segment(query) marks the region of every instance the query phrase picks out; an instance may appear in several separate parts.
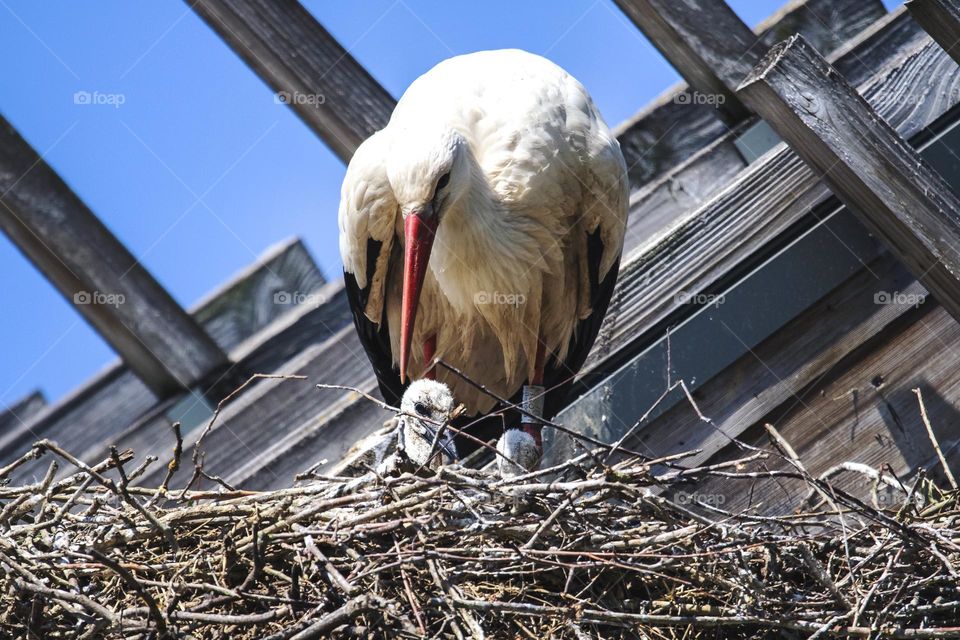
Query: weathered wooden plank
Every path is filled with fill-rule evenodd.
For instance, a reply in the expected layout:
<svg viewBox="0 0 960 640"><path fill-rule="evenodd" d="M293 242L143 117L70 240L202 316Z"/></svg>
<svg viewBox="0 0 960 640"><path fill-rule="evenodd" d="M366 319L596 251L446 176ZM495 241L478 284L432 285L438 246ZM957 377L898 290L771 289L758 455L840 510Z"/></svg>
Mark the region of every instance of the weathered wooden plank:
<svg viewBox="0 0 960 640"><path fill-rule="evenodd" d="M931 297L917 309L907 305L900 320L881 331L867 347L848 356L805 387L784 398L781 406L770 405L770 414L749 420L752 427L741 435L742 442L765 447L770 441L761 433L764 422L772 422L784 438L791 443L810 472L817 476L840 462L858 462L879 470L885 464L909 487L918 469L926 469L934 479L943 478L940 465L921 421L914 389L920 387L933 429L953 471L960 465L960 416L960 381L957 376L955 345L960 338L960 325ZM801 483L787 479L760 479L748 482L716 479L697 485L694 491L700 495L723 496L724 508L738 510L751 506L765 512L784 513L797 508L806 492ZM833 479L839 486L870 503L871 481L850 472ZM773 456L765 465L772 471L789 468L784 461ZM718 461L735 455L731 444L711 460ZM887 502L884 506L893 507L896 503Z"/></svg>
<svg viewBox="0 0 960 640"><path fill-rule="evenodd" d="M913 17L956 62L960 63L960 3L955 0L908 0L906 6Z"/></svg>
<svg viewBox="0 0 960 640"><path fill-rule="evenodd" d="M808 214L811 208L830 197L830 192L820 179L792 150L782 145L742 171L740 177L698 210L688 211L668 233L639 246L623 262L620 279L606 319L585 370L609 374L648 343L660 337L667 326L679 322L696 308L676 299L675 294L682 291L692 296L711 292L735 270L746 268L774 239L789 240L781 234ZM960 69L936 44L928 40L878 71L877 77L863 87L864 96L887 121L909 140L954 105L960 95ZM916 100L915 95L927 96L924 100Z"/></svg>
<svg viewBox="0 0 960 640"><path fill-rule="evenodd" d="M0 403L0 434L8 433L12 429L19 425L24 424L37 413L47 404L44 396L41 391L37 390L22 398L10 405Z"/></svg>
<svg viewBox="0 0 960 640"><path fill-rule="evenodd" d="M386 125L396 101L316 20L297 0L187 0L187 4L277 93L278 100L287 103L313 131L344 161L348 161L359 144L371 134Z"/></svg>
<svg viewBox="0 0 960 640"><path fill-rule="evenodd" d="M193 306L191 312L222 349L229 351L290 310L302 305L317 307L327 301L319 292L326 280L300 239L292 239L268 248L255 262Z"/></svg>
<svg viewBox="0 0 960 640"><path fill-rule="evenodd" d="M344 456L355 442L376 430L390 417L390 413L356 394L344 393L333 405L331 413L326 412L321 418L310 420L275 444L264 455L233 470L228 479L232 483L248 489L261 490L281 488L290 484L297 475L325 460L326 464L320 466L319 472L326 472ZM370 377L366 382L357 386L361 389L379 398L375 377Z"/></svg>
<svg viewBox="0 0 960 640"><path fill-rule="evenodd" d="M667 385L666 363L670 363L670 380L684 379L689 390L695 392L706 382L722 373L740 358L825 297L876 257L884 247L847 211L840 206L838 211L803 233L787 246L719 291L690 302L698 311L663 335L557 415L557 421L576 426L577 430L602 441L617 441L641 415L650 422L685 397L678 388L657 404ZM557 434L545 431L545 462L549 465L561 462L574 454L574 442L565 434Z"/></svg>
<svg viewBox="0 0 960 640"><path fill-rule="evenodd" d="M315 389L316 383L355 385L368 383L370 376L369 363L352 326L346 326L323 344L312 346L277 370L278 374L307 376L307 380L263 380L255 383L249 390L225 407L201 447L206 454L205 471L219 475L230 475L244 461L255 461L280 440L307 422L320 421L336 412L337 402L344 396L341 391ZM185 456L192 456L193 446L202 431L198 429L185 437ZM148 484L162 477L162 470L158 469L143 480ZM380 427L379 423L370 428Z"/></svg>
<svg viewBox="0 0 960 640"><path fill-rule="evenodd" d="M250 269L246 269L194 307L193 311L211 335L215 335L241 370L268 373L276 369L289 357L313 342L319 343L351 322L345 301L340 302L342 285L340 281L324 285L321 274L300 242L294 241L267 250ZM47 437L70 444L72 450L88 461L102 459L110 443L142 437L156 446L141 453L166 453L172 435L158 425L169 425L170 421L164 414L175 402L158 403L154 395L119 361L65 398L7 432L0 431L0 460L9 460L26 450L38 439ZM269 303L278 292L305 303L292 309L284 300L274 305ZM26 465L20 472L24 477L43 472L42 467ZM322 299L332 303L313 306Z"/></svg>
<svg viewBox="0 0 960 640"><path fill-rule="evenodd" d="M219 347L85 205L6 120L0 121L0 220L0 228L118 353L132 370L158 395L165 396L202 382L228 367L227 357Z"/></svg>
<svg viewBox="0 0 960 640"><path fill-rule="evenodd" d="M700 0L696 3L676 2L669 0L614 0L620 8L697 92L711 101L730 123L740 122L748 116L749 112L735 95L735 89L757 63L765 50L757 35L743 22L723 0Z"/></svg>
<svg viewBox="0 0 960 640"><path fill-rule="evenodd" d="M833 192L888 244L894 253L955 317L960 318L960 200L939 174L923 161L920 155L799 35L775 47L739 89L744 100L771 124L803 159L820 173Z"/></svg>
<svg viewBox="0 0 960 640"><path fill-rule="evenodd" d="M734 180L737 174L748 164L736 146L741 137L740 127L721 136L665 174L634 190L631 196L630 211L625 242L625 252L629 253L639 245L649 242L651 238L668 233L672 224L680 219L683 214L700 206ZM899 8L892 13L877 21L830 55L833 64L851 83L860 84L870 79L877 70L928 40L925 33L903 8Z"/></svg>
<svg viewBox="0 0 960 640"><path fill-rule="evenodd" d="M836 368L842 359L862 348L911 309L910 305L876 304L874 296L879 292L899 293L905 296L923 296L925 291L896 260L888 254L877 258L843 284L773 335L742 356L721 374L704 383L693 394L701 411L713 421L712 427L705 424L685 400L636 430L638 435L627 440L634 448L659 456L694 449L703 450L690 464L704 462L725 449L753 425L760 423L779 407L801 402L797 397Z"/></svg>
<svg viewBox="0 0 960 640"><path fill-rule="evenodd" d="M730 132L730 128L719 118L714 106L701 101L683 84L670 89L617 128L615 132L624 154L631 183L635 189L664 174L714 141ZM884 16L886 11L879 0L800 0L792 2L758 26L756 30L766 47L794 33L801 33L823 51L831 51L840 46ZM868 70L871 76L879 67ZM865 60L870 61L869 55L865 53Z"/></svg>

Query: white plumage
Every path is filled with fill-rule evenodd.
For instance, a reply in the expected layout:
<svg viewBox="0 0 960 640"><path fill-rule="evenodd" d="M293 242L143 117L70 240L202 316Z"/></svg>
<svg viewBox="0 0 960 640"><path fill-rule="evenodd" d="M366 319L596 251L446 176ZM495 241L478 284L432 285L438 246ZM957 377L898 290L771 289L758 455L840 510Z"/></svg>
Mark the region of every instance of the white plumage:
<svg viewBox="0 0 960 640"><path fill-rule="evenodd" d="M339 216L341 254L346 275L356 279L358 328L365 322L389 326L389 355L402 378L417 379L426 372L421 346L435 337L436 355L502 396L512 397L535 373L539 340L552 362L563 363L579 322L592 313L591 293L617 263L622 248L628 193L625 165L620 149L583 86L557 65L541 57L515 49L465 54L442 62L414 82L400 100L387 126L364 142L351 160L342 188ZM442 367L434 373L472 413L489 411L495 401ZM603 253L588 264L588 235L598 234ZM415 282L418 263L424 268L422 286L404 291L404 276ZM405 320L411 334L407 363L401 357ZM408 240L416 234L429 239L424 249ZM412 311L402 309L405 298L414 298ZM382 385L386 374L378 368Z"/></svg>

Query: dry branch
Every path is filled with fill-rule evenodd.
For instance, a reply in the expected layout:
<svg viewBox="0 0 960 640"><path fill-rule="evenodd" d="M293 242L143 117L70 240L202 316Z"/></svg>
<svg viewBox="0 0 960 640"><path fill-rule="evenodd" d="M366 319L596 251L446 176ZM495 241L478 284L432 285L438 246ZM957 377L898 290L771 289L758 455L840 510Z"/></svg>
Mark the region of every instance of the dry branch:
<svg viewBox="0 0 960 640"><path fill-rule="evenodd" d="M505 481L478 470L451 465L430 476L403 475L319 479L273 492L170 490L169 477L156 489L131 485L130 454L114 452L99 465L86 465L53 442L41 442L25 456L52 455L74 467L75 473L55 481L53 470L39 483L0 487L0 636L58 638L261 638L380 637L729 638L785 637L958 638L960 536L958 491L940 492L922 478L901 492L905 506L884 511L854 497L829 473L813 478L787 443L772 430L777 447L706 467L683 468L684 454L656 460L625 457L612 466L587 466L611 450L600 448L569 463ZM728 512L713 504L682 504L667 499L715 476L751 483L774 475L765 464L778 455L795 464L779 476L805 480L805 491L831 498L806 512L777 516L750 511ZM510 509L518 494L524 497L526 511Z"/></svg>

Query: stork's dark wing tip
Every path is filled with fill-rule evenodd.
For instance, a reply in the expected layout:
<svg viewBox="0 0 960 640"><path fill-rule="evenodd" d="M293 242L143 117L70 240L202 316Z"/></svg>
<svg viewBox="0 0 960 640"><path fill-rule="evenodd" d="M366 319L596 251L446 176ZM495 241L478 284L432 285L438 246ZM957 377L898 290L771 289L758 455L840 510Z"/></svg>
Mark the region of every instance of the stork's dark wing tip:
<svg viewBox="0 0 960 640"><path fill-rule="evenodd" d="M587 258L591 291L591 314L579 322L571 340L566 359L561 363L550 358L546 366L544 384L550 390L545 400L545 414L551 417L561 410L576 393L587 389L577 389L573 379L584 365L602 325L614 290L619 270L620 257L619 255L604 277L600 280L600 265L605 248L598 228L595 232L587 236Z"/></svg>
<svg viewBox="0 0 960 640"><path fill-rule="evenodd" d="M371 284L374 280L374 271L382 246L381 242L369 239L367 245L367 287L359 288L355 275L345 270L344 275L345 289L359 339L373 367L384 401L398 407L406 385L401 383L398 369L393 366L393 361L389 330L386 313L382 313L379 323L371 321L365 313Z"/></svg>

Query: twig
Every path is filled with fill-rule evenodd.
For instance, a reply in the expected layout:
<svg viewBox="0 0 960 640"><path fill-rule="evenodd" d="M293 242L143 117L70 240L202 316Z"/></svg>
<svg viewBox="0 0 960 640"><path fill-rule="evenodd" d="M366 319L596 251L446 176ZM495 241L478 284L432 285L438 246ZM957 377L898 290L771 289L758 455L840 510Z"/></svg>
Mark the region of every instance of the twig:
<svg viewBox="0 0 960 640"><path fill-rule="evenodd" d="M922 395L920 388L914 388L912 391L917 397L922 421L925 427L929 439L938 457L949 483L954 490L958 490L958 483L953 475L938 441L936 437L926 411Z"/></svg>

